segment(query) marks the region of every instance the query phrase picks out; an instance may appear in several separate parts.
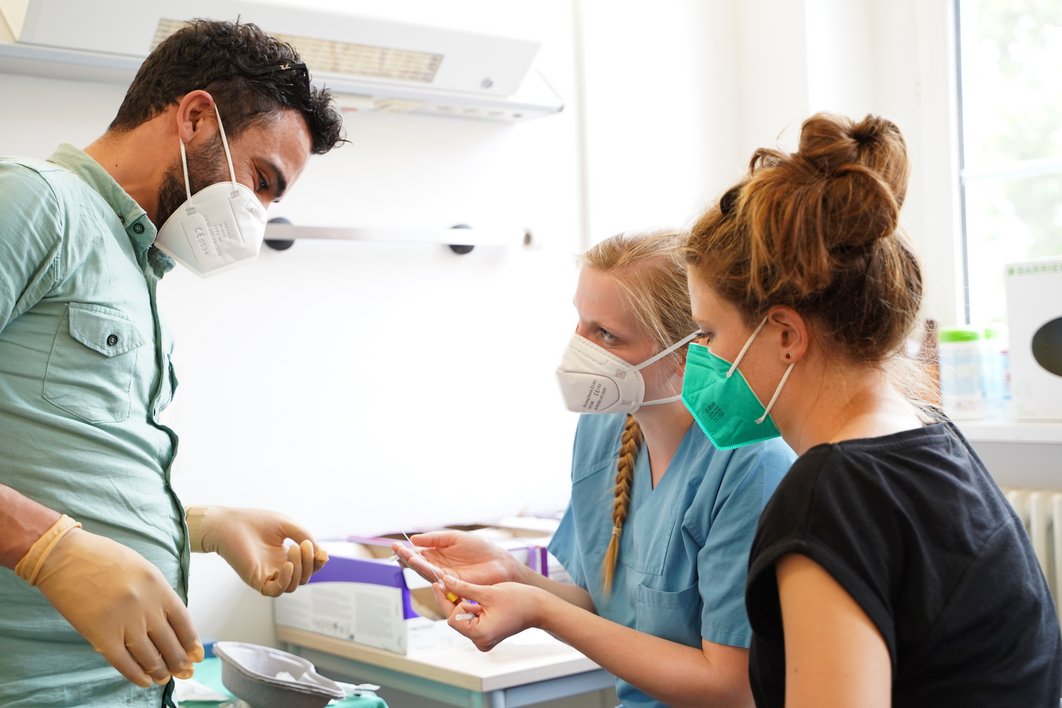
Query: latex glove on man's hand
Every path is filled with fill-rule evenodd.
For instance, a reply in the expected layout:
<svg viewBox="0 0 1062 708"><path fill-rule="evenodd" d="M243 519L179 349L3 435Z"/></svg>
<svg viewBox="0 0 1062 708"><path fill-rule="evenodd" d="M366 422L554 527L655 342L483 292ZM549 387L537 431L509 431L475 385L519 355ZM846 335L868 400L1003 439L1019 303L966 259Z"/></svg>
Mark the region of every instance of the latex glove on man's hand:
<svg viewBox="0 0 1062 708"><path fill-rule="evenodd" d="M17 574L39 590L70 624L115 668L132 683L148 688L154 682L165 685L172 677L189 678L192 674L192 663L203 660L204 652L187 609L157 567L129 548L108 538L83 531L78 523L63 515L30 549L14 568Z"/></svg>
<svg viewBox="0 0 1062 708"><path fill-rule="evenodd" d="M328 560L327 552L317 546L309 532L283 515L267 510L207 506L203 507L189 507L186 512L193 552L216 552L225 559L245 583L264 595L274 596L293 591L300 585L307 583L314 572L320 569ZM295 543L286 544L289 539Z"/></svg>

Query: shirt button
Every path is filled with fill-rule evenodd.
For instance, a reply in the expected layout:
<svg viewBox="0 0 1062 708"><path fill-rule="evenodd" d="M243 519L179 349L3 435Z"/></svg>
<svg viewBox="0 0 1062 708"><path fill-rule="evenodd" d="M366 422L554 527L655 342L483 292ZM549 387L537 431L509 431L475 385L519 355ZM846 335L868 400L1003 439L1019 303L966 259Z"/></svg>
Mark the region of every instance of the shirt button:
<svg viewBox="0 0 1062 708"><path fill-rule="evenodd" d="M137 234L142 234L144 231L144 225L138 222L133 225L133 231Z"/></svg>
<svg viewBox="0 0 1062 708"><path fill-rule="evenodd" d="M107 345L113 347L118 343L119 339L117 335L112 333L108 336L106 341Z"/></svg>

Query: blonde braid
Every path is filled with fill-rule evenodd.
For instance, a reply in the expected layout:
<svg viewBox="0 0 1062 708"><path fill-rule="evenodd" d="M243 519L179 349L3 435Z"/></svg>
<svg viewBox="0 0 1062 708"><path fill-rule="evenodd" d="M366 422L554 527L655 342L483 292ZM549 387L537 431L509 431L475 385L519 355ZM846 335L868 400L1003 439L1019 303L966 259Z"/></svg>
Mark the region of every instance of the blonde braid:
<svg viewBox="0 0 1062 708"><path fill-rule="evenodd" d="M687 241L688 232L669 230L644 233L621 233L599 242L584 254L581 265L612 276L621 290L622 305L637 319L639 335L661 350L698 329L692 318L683 247ZM613 529L602 567L605 592L610 592L613 584L623 528L628 512L635 461L644 437L636 419L627 416L617 466L613 512ZM684 364L685 350L679 350L670 355L675 364Z"/></svg>
<svg viewBox="0 0 1062 708"><path fill-rule="evenodd" d="M603 563L603 576L605 592L610 594L615 573L623 527L630 503L630 492L637 455L643 438L639 424L633 416L628 414L621 440L621 446L618 458L613 509L613 529Z"/></svg>

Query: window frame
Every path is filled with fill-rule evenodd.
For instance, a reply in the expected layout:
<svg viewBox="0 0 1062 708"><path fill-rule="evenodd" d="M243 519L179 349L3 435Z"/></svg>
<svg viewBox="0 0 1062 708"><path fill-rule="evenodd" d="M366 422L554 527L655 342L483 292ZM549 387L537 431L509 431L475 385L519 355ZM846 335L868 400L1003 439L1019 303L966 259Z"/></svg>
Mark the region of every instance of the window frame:
<svg viewBox="0 0 1062 708"><path fill-rule="evenodd" d="M973 169L967 167L966 136L964 121L962 4L973 0L952 0L952 24L955 70L955 127L957 143L958 222L959 234L956 263L961 265L956 305L965 325L974 322L970 294L972 278L969 253L970 243L967 207L967 197L968 183L1056 175L1062 176L1062 157L1045 157L1014 161Z"/></svg>

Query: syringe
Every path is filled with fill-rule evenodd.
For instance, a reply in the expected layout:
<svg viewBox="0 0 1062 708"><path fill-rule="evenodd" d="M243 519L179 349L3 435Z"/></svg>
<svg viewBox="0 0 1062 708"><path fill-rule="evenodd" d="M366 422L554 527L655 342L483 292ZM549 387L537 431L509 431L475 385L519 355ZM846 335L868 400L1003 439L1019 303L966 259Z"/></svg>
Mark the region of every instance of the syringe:
<svg viewBox="0 0 1062 708"><path fill-rule="evenodd" d="M412 551L417 556L427 565L429 569L443 587L445 588L445 585L433 566L423 555L411 540L407 534L403 531L402 533L409 544ZM452 592L447 589L446 597L450 602L455 604L459 602L460 598Z"/></svg>

